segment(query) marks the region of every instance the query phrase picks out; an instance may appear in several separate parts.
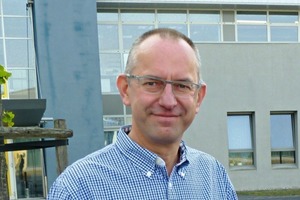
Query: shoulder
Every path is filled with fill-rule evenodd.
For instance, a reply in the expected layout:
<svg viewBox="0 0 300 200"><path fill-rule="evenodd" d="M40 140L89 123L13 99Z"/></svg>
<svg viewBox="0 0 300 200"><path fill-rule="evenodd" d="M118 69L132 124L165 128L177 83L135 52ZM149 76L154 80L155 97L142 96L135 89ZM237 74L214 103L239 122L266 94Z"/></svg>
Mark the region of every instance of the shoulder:
<svg viewBox="0 0 300 200"><path fill-rule="evenodd" d="M95 174L94 173L94 171L104 167L109 164L111 165L113 161L117 158L119 159L120 158L119 151L117 150L115 145L109 145L105 147L104 148L94 152L78 160L72 164L68 167L66 169L61 175L62 177L67 176L73 176L78 177L78 178L82 176L84 177L89 175L89 173Z"/></svg>
<svg viewBox="0 0 300 200"><path fill-rule="evenodd" d="M78 160L66 168L62 174L57 178L50 189L49 196L52 197L56 195L61 196L67 195L69 196L73 194L80 193L83 191L87 191L98 181L103 181L98 177L102 177L105 172L111 168L110 166L118 163L116 160L120 161L122 158L120 154L115 145L109 145L109 146L94 152ZM99 178L96 181L95 177Z"/></svg>
<svg viewBox="0 0 300 200"><path fill-rule="evenodd" d="M223 165L213 156L209 154L199 150L189 147L187 147L187 157L190 163L198 165L203 168L212 168L224 171L225 169Z"/></svg>

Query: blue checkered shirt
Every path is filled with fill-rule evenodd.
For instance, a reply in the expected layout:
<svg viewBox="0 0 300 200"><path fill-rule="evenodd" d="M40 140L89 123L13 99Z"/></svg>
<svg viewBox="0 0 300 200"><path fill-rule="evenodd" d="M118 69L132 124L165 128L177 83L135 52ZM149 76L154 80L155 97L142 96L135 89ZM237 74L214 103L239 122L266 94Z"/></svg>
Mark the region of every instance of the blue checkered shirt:
<svg viewBox="0 0 300 200"><path fill-rule="evenodd" d="M124 131L131 127L123 127L120 130L115 143L95 152L76 162L70 166L56 179L49 192L47 199L51 200L78 199L76 200L95 199L107 200L105 199L156 200L162 200L166 199L179 200L190 200L194 199L201 200L236 200L237 196L226 172L223 166L215 159L211 156L202 152L188 147L182 142L180 146L181 155L180 161L174 168L169 177L163 160L153 153L143 148L131 140Z"/></svg>

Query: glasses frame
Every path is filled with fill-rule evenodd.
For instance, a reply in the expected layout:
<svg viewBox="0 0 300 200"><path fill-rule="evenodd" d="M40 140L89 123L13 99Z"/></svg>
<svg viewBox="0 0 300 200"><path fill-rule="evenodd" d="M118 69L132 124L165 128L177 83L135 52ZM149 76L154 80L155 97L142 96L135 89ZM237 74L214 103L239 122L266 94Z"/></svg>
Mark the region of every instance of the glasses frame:
<svg viewBox="0 0 300 200"><path fill-rule="evenodd" d="M164 84L163 89L162 87L161 91L156 92L152 92L148 91L147 92L151 94L161 94L164 90L167 84L170 84L172 87L172 89L174 96L179 97L189 97L184 95L187 95L185 94L181 95L175 92L174 94L174 92L173 85L175 84L186 83L191 84L194 93L190 96L195 96L197 92L198 91L199 91L201 87L204 83L204 81L202 80L199 81L199 84L189 81L172 81L163 79L153 76L147 75L141 76L129 74L125 74L125 76L129 79L136 79L139 83L140 79L142 79L147 78L163 82Z"/></svg>

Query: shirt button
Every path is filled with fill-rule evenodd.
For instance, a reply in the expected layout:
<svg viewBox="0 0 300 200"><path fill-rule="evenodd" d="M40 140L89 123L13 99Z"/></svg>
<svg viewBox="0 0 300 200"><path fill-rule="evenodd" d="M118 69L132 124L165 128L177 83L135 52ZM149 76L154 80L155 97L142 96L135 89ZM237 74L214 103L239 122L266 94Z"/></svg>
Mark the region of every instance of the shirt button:
<svg viewBox="0 0 300 200"><path fill-rule="evenodd" d="M172 183L170 181L168 184L168 188L171 189L172 189Z"/></svg>
<svg viewBox="0 0 300 200"><path fill-rule="evenodd" d="M180 174L181 177L184 177L185 175L184 171L183 173L182 171Z"/></svg>
<svg viewBox="0 0 300 200"><path fill-rule="evenodd" d="M152 174L149 170L146 175L147 177L151 177Z"/></svg>

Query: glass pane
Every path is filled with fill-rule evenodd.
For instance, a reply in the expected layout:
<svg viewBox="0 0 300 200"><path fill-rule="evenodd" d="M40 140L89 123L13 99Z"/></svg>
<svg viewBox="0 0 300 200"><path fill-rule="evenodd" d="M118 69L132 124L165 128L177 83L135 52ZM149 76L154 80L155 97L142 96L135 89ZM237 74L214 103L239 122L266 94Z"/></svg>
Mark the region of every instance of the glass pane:
<svg viewBox="0 0 300 200"><path fill-rule="evenodd" d="M154 10L142 10L144 11L136 10L122 10L121 13L121 21L124 22L150 22L154 23L155 19L155 14Z"/></svg>
<svg viewBox="0 0 300 200"><path fill-rule="evenodd" d="M154 26L152 25L123 25L123 45L124 49L125 49L129 50L131 47L133 43L139 36L145 32L150 30L154 28Z"/></svg>
<svg viewBox="0 0 300 200"><path fill-rule="evenodd" d="M103 117L104 128L105 127L112 127L119 126L123 126L125 125L124 121L124 117Z"/></svg>
<svg viewBox="0 0 300 200"><path fill-rule="evenodd" d="M13 17L15 18L9 17L5 17L4 20L5 36L8 37L21 37L26 38L28 37L27 32L27 18L23 18L17 17L19 18Z"/></svg>
<svg viewBox="0 0 300 200"><path fill-rule="evenodd" d="M16 172L16 176L17 192L18 198L40 197L44 197L43 184L43 165L42 152L39 148L34 150L30 150L14 151L14 160ZM34 141L28 139L17 139L13 142L17 142Z"/></svg>
<svg viewBox="0 0 300 200"><path fill-rule="evenodd" d="M270 12L269 17L270 24L271 23L297 23L298 21L298 13L296 12L288 12L290 13L282 12Z"/></svg>
<svg viewBox="0 0 300 200"><path fill-rule="evenodd" d="M272 26L271 29L271 41L282 41L297 42L298 40L298 27L280 26Z"/></svg>
<svg viewBox="0 0 300 200"><path fill-rule="evenodd" d="M104 145L106 146L114 142L115 142L117 134L117 131L104 131Z"/></svg>
<svg viewBox="0 0 300 200"><path fill-rule="evenodd" d="M101 78L101 82L102 92L118 92L118 90L116 86L116 78L121 72L121 61L120 54L100 54L100 60Z"/></svg>
<svg viewBox="0 0 300 200"><path fill-rule="evenodd" d="M2 0L3 10L4 15L20 15L25 16L27 11L26 10L26 5L28 1L29 0Z"/></svg>
<svg viewBox="0 0 300 200"><path fill-rule="evenodd" d="M237 21L239 22L258 23L265 22L267 21L267 17L266 12L252 12L242 11L238 11L237 14Z"/></svg>
<svg viewBox="0 0 300 200"><path fill-rule="evenodd" d="M98 33L99 47L100 51L107 50L119 50L119 44L118 29L118 25L98 25Z"/></svg>
<svg viewBox="0 0 300 200"><path fill-rule="evenodd" d="M295 151L283 151L282 154L282 163L285 164L294 164L295 162Z"/></svg>
<svg viewBox="0 0 300 200"><path fill-rule="evenodd" d="M158 11L157 18L159 22L178 22L185 23L187 20L187 12L185 11L175 11L177 12L171 11Z"/></svg>
<svg viewBox="0 0 300 200"><path fill-rule="evenodd" d="M296 163L295 155L295 151L273 151L275 152L271 152L271 156L272 160L271 159L272 164L292 164Z"/></svg>
<svg viewBox="0 0 300 200"><path fill-rule="evenodd" d="M101 21L101 22L105 21L108 22L106 21L113 22L111 21L118 22L118 10L98 10L97 15L97 21Z"/></svg>
<svg viewBox="0 0 300 200"><path fill-rule="evenodd" d="M36 75L35 70L26 70L28 69L20 70L15 69L17 70L11 69L13 70L9 70L12 74L12 75L8 81L9 83L9 92L10 98L14 99L18 99L22 98L29 99L36 98L37 94L36 93L37 88L36 79Z"/></svg>
<svg viewBox="0 0 300 200"><path fill-rule="evenodd" d="M230 152L229 155L229 164L231 167L236 166L249 166L254 165L253 156L253 152Z"/></svg>
<svg viewBox="0 0 300 200"><path fill-rule="evenodd" d="M220 25L200 25L192 24L194 25L190 25L190 36L193 41L220 41Z"/></svg>
<svg viewBox="0 0 300 200"><path fill-rule="evenodd" d="M219 23L220 21L220 12L218 11L205 11L201 12L191 12L189 16L190 18L190 22L193 23L197 22L212 23Z"/></svg>
<svg viewBox="0 0 300 200"><path fill-rule="evenodd" d="M34 66L34 56L33 45L31 40L19 39L7 39L6 42L7 58L7 62L8 66L6 67L25 67Z"/></svg>
<svg viewBox="0 0 300 200"><path fill-rule="evenodd" d="M0 39L0 64L4 66L4 58L3 45L3 39Z"/></svg>
<svg viewBox="0 0 300 200"><path fill-rule="evenodd" d="M187 35L187 25L185 24L159 24L158 27L161 28L171 28L176 30L186 35Z"/></svg>
<svg viewBox="0 0 300 200"><path fill-rule="evenodd" d="M229 148L230 150L239 149L239 150L244 149L252 149L252 130L251 116L249 115L230 115L227 117L228 129L228 136Z"/></svg>
<svg viewBox="0 0 300 200"><path fill-rule="evenodd" d="M4 36L2 34L2 20L0 20L0 37ZM0 7L1 9L1 5ZM1 14L1 10L0 12ZM2 47L2 46L1 45L1 47Z"/></svg>
<svg viewBox="0 0 300 200"><path fill-rule="evenodd" d="M270 119L271 127L271 143L272 149L289 148L294 148L293 133L293 119L292 114L272 114Z"/></svg>
<svg viewBox="0 0 300 200"><path fill-rule="evenodd" d="M114 75L116 76L120 74L121 72L121 63L120 54L106 54L102 53L101 55L100 53L100 61L101 75Z"/></svg>
<svg viewBox="0 0 300 200"><path fill-rule="evenodd" d="M267 41L267 27L263 25L238 25L237 30L238 37L238 41L242 41L257 42Z"/></svg>

